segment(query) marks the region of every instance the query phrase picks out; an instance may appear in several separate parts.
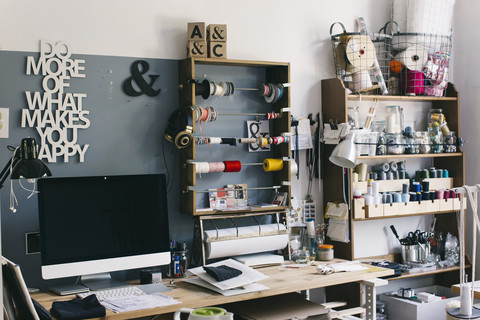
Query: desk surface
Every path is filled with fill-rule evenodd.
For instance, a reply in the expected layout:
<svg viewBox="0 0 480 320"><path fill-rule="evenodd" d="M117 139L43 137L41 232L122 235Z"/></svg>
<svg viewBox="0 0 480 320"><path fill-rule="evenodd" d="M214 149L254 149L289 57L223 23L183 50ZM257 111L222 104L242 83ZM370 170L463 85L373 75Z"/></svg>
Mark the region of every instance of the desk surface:
<svg viewBox="0 0 480 320"><path fill-rule="evenodd" d="M323 275L317 274L316 266L308 266L296 269L281 269L277 266L256 269L268 276L269 278L258 282L270 288L263 291L232 296L225 296L207 289L191 284L184 282L181 279L175 280L176 288L164 293L183 303L168 306L122 313L114 313L107 309L107 313L106 317L101 319L129 319L157 315L167 313L171 313L181 308L196 308L248 300L277 295L298 291L306 290L359 281L386 276L393 275L393 270L372 266L367 266L368 270L344 273L339 273L327 275ZM38 293L31 296L49 310L53 301L66 300L71 300L75 296L59 296L47 293ZM165 284L169 283L167 278Z"/></svg>

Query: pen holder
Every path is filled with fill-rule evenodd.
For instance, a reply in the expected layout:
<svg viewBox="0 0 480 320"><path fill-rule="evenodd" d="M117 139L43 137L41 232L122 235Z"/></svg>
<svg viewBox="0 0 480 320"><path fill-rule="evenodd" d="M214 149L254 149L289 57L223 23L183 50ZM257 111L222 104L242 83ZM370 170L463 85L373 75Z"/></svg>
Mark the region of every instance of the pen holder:
<svg viewBox="0 0 480 320"><path fill-rule="evenodd" d="M416 244L414 245L402 245L402 260L404 264L408 263L409 262L418 261L418 245Z"/></svg>

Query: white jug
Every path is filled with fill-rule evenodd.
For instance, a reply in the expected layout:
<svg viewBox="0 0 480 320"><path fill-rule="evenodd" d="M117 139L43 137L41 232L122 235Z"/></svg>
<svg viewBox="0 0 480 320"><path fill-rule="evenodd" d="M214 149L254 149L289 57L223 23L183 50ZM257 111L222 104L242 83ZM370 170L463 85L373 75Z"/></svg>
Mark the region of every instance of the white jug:
<svg viewBox="0 0 480 320"><path fill-rule="evenodd" d="M180 313L189 313L188 320L233 320L233 313L228 312L224 309L216 307L206 307L204 308L193 309L187 308L182 308L178 310L174 313L174 320L180 320Z"/></svg>

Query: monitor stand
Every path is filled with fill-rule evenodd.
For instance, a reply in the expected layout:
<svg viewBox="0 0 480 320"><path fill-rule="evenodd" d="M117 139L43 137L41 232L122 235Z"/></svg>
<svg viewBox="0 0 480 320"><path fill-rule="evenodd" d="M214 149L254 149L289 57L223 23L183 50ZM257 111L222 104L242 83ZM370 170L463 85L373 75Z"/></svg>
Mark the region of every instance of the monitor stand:
<svg viewBox="0 0 480 320"><path fill-rule="evenodd" d="M83 275L81 277L81 283L92 291L108 289L116 287L124 287L129 285L124 282L112 279L110 273L99 273L101 274Z"/></svg>

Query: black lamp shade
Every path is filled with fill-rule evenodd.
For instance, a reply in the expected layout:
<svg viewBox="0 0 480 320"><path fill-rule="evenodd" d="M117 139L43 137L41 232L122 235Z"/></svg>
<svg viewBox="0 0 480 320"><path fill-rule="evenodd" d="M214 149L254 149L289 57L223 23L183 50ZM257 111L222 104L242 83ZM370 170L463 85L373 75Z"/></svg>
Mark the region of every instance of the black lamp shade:
<svg viewBox="0 0 480 320"><path fill-rule="evenodd" d="M11 179L21 179L38 178L46 176L52 176L51 172L47 166L39 159L28 159L30 160L21 159L16 165L13 169L11 175Z"/></svg>
<svg viewBox="0 0 480 320"><path fill-rule="evenodd" d="M34 138L24 138L21 143L20 152L20 160L17 162L12 170L11 179L21 179L38 178L52 175L49 169L41 160L37 159L37 149L36 142Z"/></svg>

